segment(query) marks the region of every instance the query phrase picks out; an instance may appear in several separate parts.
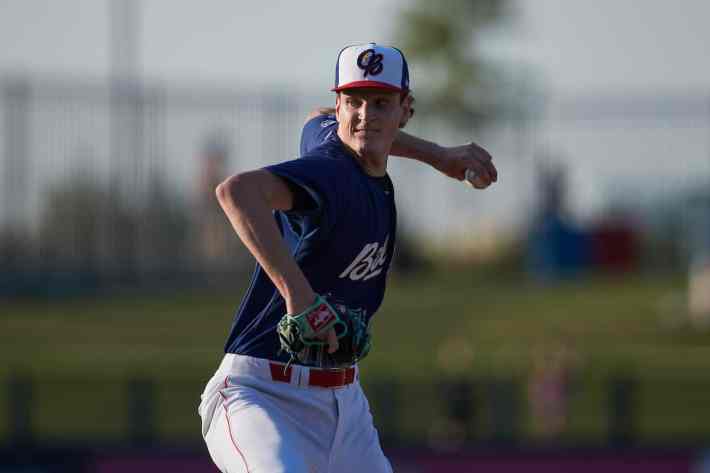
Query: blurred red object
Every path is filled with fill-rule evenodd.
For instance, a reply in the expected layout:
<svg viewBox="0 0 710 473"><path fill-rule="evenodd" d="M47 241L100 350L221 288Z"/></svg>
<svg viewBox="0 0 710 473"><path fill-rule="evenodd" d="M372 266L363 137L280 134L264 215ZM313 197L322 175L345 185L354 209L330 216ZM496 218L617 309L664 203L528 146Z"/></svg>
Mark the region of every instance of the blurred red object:
<svg viewBox="0 0 710 473"><path fill-rule="evenodd" d="M640 251L640 239L637 231L629 220L617 217L605 219L592 227L591 232L591 259L594 267L613 272L625 272L634 270L638 266Z"/></svg>

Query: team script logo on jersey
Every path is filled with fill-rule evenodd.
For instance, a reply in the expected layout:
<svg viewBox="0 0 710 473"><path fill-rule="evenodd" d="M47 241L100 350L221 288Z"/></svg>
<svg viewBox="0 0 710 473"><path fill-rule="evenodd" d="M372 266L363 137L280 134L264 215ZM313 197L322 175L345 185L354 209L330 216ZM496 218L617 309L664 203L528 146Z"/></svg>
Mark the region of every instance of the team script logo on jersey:
<svg viewBox="0 0 710 473"><path fill-rule="evenodd" d="M358 55L357 63L358 67L364 71L364 77L371 75L377 75L381 73L384 67L382 62L385 57L381 54L376 54L374 49L367 49Z"/></svg>
<svg viewBox="0 0 710 473"><path fill-rule="evenodd" d="M380 274L385 264L387 248L389 236L387 236L382 246L377 242L366 244L350 265L339 275L339 278L349 278L354 281L365 281Z"/></svg>
<svg viewBox="0 0 710 473"><path fill-rule="evenodd" d="M335 317L335 316L329 309L325 304L322 304L310 313L306 315L306 319L311 328L314 332L318 332L322 328L331 322Z"/></svg>

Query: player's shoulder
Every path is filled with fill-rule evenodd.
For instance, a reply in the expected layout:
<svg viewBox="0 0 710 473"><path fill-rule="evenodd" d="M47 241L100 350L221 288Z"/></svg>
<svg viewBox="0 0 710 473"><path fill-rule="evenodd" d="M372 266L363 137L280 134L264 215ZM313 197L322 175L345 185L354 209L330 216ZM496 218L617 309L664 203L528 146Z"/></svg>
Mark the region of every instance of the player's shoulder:
<svg viewBox="0 0 710 473"><path fill-rule="evenodd" d="M319 146L329 141L333 141L337 134L337 122L334 115L324 114L320 114L311 118L305 123L301 133L300 150L301 155L308 153Z"/></svg>
<svg viewBox="0 0 710 473"><path fill-rule="evenodd" d="M315 115L306 121L303 128L313 128L317 127L322 128L328 128L333 126L337 124L337 119L336 121L335 115L331 114L323 113Z"/></svg>
<svg viewBox="0 0 710 473"><path fill-rule="evenodd" d="M324 142L303 154L300 159L304 160L317 162L326 167L334 169L350 167L352 160L348 158L339 141L332 140Z"/></svg>
<svg viewBox="0 0 710 473"><path fill-rule="evenodd" d="M321 145L302 156L297 161L303 166L302 171L322 181L326 186L340 189L342 191L352 186L357 179L359 173L356 165L353 159L348 156L337 142L334 143L330 142Z"/></svg>

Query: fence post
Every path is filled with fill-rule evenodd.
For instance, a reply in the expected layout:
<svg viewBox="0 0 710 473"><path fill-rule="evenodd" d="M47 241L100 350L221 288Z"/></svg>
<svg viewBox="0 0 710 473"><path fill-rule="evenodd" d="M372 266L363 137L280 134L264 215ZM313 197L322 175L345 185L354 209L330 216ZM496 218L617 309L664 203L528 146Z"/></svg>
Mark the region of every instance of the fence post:
<svg viewBox="0 0 710 473"><path fill-rule="evenodd" d="M156 410L155 387L154 383L151 379L143 378L132 378L127 384L129 441L135 446L148 446L154 443L156 439Z"/></svg>
<svg viewBox="0 0 710 473"><path fill-rule="evenodd" d="M29 104L31 97L31 89L29 80L21 75L0 82L2 96L0 100L3 110L2 120L4 140L0 164L0 173L3 177L0 183L0 266L5 274L0 276L0 292L6 292L12 295L27 291L27 270L31 265L28 256L28 249L26 244L27 220L27 188L29 160Z"/></svg>
<svg viewBox="0 0 710 473"><path fill-rule="evenodd" d="M637 383L630 375L614 375L609 382L609 442L611 446L618 447L631 446L635 439L635 413L637 397Z"/></svg>
<svg viewBox="0 0 710 473"><path fill-rule="evenodd" d="M5 206L4 217L10 228L17 226L14 230L19 230L25 223L26 214L25 210L27 175L29 163L29 145L28 134L30 87L29 80L22 76L16 76L2 83L4 108L4 158L5 164L3 172L4 177L2 198Z"/></svg>
<svg viewBox="0 0 710 473"><path fill-rule="evenodd" d="M475 422L477 411L475 391L473 383L469 380L464 381L452 381L443 383L442 387L446 416L460 429L461 441L466 442L473 440L475 433Z"/></svg>
<svg viewBox="0 0 710 473"><path fill-rule="evenodd" d="M34 439L32 424L32 407L34 386L30 377L21 375L18 373L13 373L9 378L7 383L8 395L8 401L7 405L8 413L10 443L16 445L27 445L32 443Z"/></svg>

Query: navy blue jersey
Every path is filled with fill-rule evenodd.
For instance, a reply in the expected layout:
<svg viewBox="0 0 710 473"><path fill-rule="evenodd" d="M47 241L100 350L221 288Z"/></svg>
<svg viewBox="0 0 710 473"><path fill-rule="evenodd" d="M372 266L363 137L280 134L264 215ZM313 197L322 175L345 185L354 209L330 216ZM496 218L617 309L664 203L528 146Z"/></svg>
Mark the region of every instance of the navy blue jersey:
<svg viewBox="0 0 710 473"><path fill-rule="evenodd" d="M274 212L277 224L290 251L316 293L329 295L335 300L354 308L364 308L370 319L383 301L387 273L392 259L395 241L396 217L393 186L388 176L378 178L367 175L336 135L337 124L332 116L323 115L312 119L304 126L301 142L302 158L266 167L265 169L284 179L294 188L304 193L308 198L298 200L306 203L284 212ZM257 264L251 283L236 314L225 348L226 352L284 361L289 361L289 356L281 351L275 326L286 311L285 302L263 269Z"/></svg>
<svg viewBox="0 0 710 473"><path fill-rule="evenodd" d="M309 152L326 141L334 139L337 132L337 122L334 115L321 115L310 120L304 125L301 136L300 149L300 156L304 156Z"/></svg>

